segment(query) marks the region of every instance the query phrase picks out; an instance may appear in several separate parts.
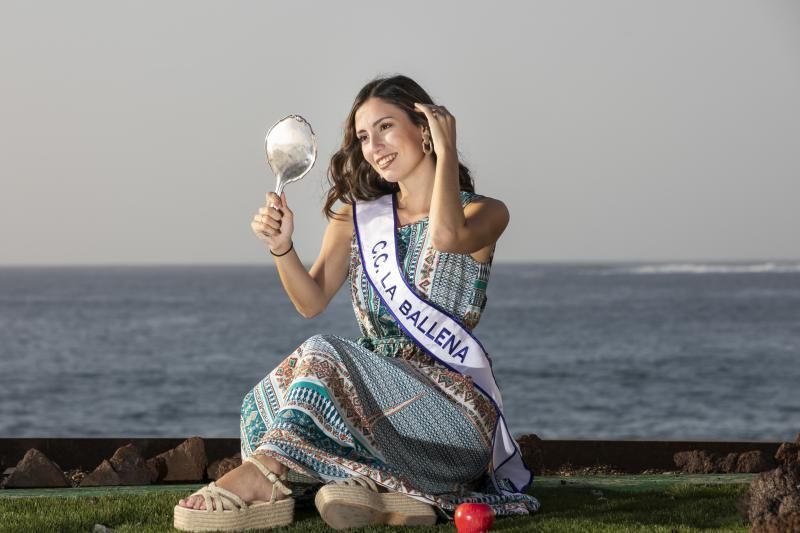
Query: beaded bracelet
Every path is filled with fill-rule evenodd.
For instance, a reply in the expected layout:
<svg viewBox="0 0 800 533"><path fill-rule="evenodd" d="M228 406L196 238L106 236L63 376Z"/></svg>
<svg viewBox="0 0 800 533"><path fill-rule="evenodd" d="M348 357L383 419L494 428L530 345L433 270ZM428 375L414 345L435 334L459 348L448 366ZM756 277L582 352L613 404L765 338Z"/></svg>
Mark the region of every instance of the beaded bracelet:
<svg viewBox="0 0 800 533"><path fill-rule="evenodd" d="M280 257L289 253L293 248L293 241L291 241L291 244L289 249L285 252L281 254L274 254L270 248L270 253L274 256L276 257Z"/></svg>

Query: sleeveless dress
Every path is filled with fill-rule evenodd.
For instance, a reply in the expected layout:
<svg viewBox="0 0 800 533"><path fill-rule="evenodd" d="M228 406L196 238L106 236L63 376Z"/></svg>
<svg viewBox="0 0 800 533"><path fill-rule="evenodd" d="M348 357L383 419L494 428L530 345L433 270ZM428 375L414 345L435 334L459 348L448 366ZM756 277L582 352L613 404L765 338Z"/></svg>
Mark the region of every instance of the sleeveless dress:
<svg viewBox="0 0 800 533"><path fill-rule="evenodd" d="M254 453L269 455L289 468L324 483L362 475L389 489L432 504L450 520L460 503L477 502L491 504L497 516L529 514L539 511L540 501L528 494L500 495L489 478L493 431L497 416L489 400L473 386L472 378L453 372L430 357L401 330L368 281L361 265L358 240L353 232L348 278L354 310L362 336L352 340L329 334L314 335L301 344L246 395L242 401L240 422L242 459ZM421 296L448 311L470 331L477 325L487 300L486 291L493 254L488 263L478 263L470 255L441 252L432 247L426 218L397 228L398 258L408 283ZM462 206L482 196L460 191Z"/></svg>

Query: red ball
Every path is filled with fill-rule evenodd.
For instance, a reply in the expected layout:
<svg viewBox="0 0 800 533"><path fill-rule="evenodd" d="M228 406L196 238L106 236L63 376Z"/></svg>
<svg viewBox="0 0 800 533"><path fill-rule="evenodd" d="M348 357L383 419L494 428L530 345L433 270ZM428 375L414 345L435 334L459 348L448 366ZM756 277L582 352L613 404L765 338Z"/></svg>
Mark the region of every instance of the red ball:
<svg viewBox="0 0 800 533"><path fill-rule="evenodd" d="M494 521L494 511L488 504L478 503L466 503L459 505L456 509L454 519L458 533L483 533L490 530Z"/></svg>

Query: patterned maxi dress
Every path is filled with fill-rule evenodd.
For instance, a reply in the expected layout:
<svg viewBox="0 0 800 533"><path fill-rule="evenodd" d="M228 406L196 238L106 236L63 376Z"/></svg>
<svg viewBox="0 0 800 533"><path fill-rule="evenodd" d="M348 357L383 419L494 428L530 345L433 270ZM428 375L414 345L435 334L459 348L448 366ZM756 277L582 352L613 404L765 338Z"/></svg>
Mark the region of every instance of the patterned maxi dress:
<svg viewBox="0 0 800 533"><path fill-rule="evenodd" d="M267 454L291 469L324 483L363 474L391 491L402 492L433 505L450 519L459 503L480 501L491 505L498 516L535 513L541 504L533 496L518 494L507 496L499 495L488 476L496 414L489 400L472 385L472 379L451 371L430 357L402 331L367 280L362 265L354 231L348 277L353 306L362 336L353 340L330 334L313 335L299 346L245 396L241 408L241 458L257 453ZM398 257L405 277L420 296L446 309L470 331L476 326L486 303L486 290L492 259L486 264L476 262L470 255L439 252L430 243L427 218L397 228ZM462 206L481 195L460 191Z"/></svg>

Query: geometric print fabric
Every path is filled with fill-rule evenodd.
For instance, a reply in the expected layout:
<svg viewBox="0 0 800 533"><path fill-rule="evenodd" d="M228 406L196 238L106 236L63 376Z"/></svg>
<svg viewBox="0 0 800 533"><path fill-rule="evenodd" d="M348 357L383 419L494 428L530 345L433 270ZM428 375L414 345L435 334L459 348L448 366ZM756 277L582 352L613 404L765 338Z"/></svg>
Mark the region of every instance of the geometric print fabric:
<svg viewBox="0 0 800 533"><path fill-rule="evenodd" d="M498 516L535 513L541 505L532 495L498 495L489 477L492 434L497 417L489 400L473 386L471 378L448 370L421 350L414 341L406 337L365 280L356 238L351 243L350 283L354 311L363 336L352 340L329 334L314 335L299 346L243 397L240 420L242 459L256 453L269 455L288 467L324 483L361 474L392 491L398 491L436 506L450 519L459 503L482 502L491 505ZM427 219L398 228L398 252L402 270L412 289L454 315L468 329L474 328L486 303L485 292L491 262L481 265L466 254L448 254L432 248L427 233ZM480 196L461 191L462 205Z"/></svg>

